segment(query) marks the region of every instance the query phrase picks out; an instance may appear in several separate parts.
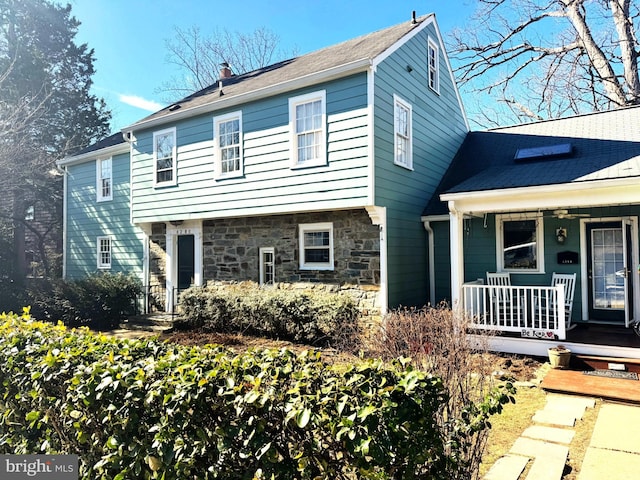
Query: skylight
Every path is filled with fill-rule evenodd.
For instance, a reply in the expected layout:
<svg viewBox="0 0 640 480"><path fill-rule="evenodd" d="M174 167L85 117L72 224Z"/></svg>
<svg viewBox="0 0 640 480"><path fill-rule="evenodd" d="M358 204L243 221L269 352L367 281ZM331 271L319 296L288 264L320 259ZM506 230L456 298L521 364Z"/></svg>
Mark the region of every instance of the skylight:
<svg viewBox="0 0 640 480"><path fill-rule="evenodd" d="M572 145L569 143L565 143L561 144L549 145L518 149L514 157L515 161L540 160L550 158L555 158L561 156L572 154Z"/></svg>

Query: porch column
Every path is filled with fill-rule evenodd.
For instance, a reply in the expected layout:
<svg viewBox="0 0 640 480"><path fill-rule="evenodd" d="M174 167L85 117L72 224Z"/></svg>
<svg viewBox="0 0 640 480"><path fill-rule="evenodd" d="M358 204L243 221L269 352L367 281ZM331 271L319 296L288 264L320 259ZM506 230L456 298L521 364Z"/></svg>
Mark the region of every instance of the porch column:
<svg viewBox="0 0 640 480"><path fill-rule="evenodd" d="M462 285L464 281L464 262L463 239L463 214L456 210L454 202L449 201L450 221L450 246L451 250L450 254L451 268L451 294L452 308L456 309L460 307Z"/></svg>

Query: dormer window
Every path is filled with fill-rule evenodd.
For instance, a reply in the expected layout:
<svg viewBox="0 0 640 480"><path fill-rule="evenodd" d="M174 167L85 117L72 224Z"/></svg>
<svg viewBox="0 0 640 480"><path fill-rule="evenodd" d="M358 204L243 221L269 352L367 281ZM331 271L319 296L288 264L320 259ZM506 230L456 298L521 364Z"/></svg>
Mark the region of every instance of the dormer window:
<svg viewBox="0 0 640 480"><path fill-rule="evenodd" d="M176 185L177 181L176 174L176 128L154 132L153 138L154 140L154 184L157 186Z"/></svg>
<svg viewBox="0 0 640 480"><path fill-rule="evenodd" d="M292 167L301 167L326 165L326 91L321 91L289 99L289 113L290 127L292 134L292 145L291 149Z"/></svg>

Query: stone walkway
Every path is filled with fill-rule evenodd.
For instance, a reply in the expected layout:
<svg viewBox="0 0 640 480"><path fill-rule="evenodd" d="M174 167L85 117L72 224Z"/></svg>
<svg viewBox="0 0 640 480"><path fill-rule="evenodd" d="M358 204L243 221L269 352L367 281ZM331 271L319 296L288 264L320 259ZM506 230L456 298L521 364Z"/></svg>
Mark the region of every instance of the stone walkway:
<svg viewBox="0 0 640 480"><path fill-rule="evenodd" d="M586 409L595 407L595 399L554 394L548 394L545 407L533 416L533 425L526 429L516 441L509 452L495 463L484 478L488 480L518 480L529 462L533 462L526 477L527 480L552 480L561 478L569 453L569 445L575 434L574 428L576 420L581 419Z"/></svg>

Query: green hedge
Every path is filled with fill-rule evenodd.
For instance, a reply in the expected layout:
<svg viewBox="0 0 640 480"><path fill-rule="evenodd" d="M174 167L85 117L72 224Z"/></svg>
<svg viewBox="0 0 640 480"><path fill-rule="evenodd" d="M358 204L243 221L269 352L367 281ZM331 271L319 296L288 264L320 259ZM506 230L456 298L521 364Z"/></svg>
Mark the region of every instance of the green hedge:
<svg viewBox="0 0 640 480"><path fill-rule="evenodd" d="M403 361L387 367L375 360L347 366L328 366L314 350L296 356L288 350L266 350L237 355L220 347L190 348L151 341L118 340L90 333L87 329L69 330L62 326L32 321L26 311L22 316L1 314L0 323L0 454L79 453L81 479L233 479L464 478L459 458L469 432L487 427L488 416L499 409L506 396L495 391L484 405L471 406L462 419L452 419L446 430L435 424L436 413L446 397L439 379L411 369Z"/></svg>
<svg viewBox="0 0 640 480"><path fill-rule="evenodd" d="M193 287L183 292L180 299L181 311L181 322L176 326L187 328L201 328L212 331L230 333L244 333L315 345L335 344L347 332L354 333L357 329L359 312L355 302L349 295L323 292L263 288L251 283L243 283L222 288Z"/></svg>
<svg viewBox="0 0 640 480"><path fill-rule="evenodd" d="M37 318L56 322L60 319L66 326L89 326L96 329L111 329L117 327L123 319L136 313L136 303L142 299L143 289L141 281L134 276L117 273L102 272L77 280L65 280L59 279L34 281L29 288L29 295L33 313Z"/></svg>

